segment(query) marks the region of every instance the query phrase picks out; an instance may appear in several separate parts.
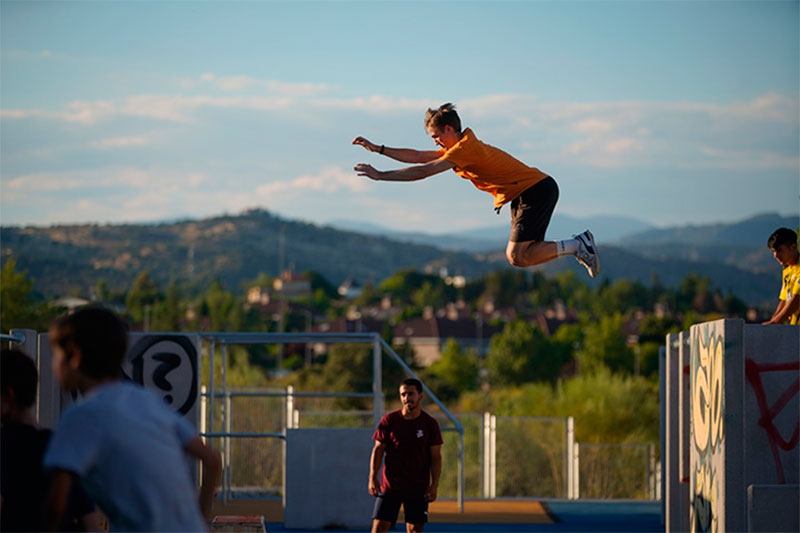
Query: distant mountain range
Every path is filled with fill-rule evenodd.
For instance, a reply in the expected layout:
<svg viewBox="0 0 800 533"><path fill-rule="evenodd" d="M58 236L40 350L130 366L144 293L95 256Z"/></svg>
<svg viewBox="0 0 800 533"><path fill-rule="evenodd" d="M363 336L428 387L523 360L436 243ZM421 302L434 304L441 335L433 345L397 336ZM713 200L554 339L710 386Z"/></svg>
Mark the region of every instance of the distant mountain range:
<svg viewBox="0 0 800 533"><path fill-rule="evenodd" d="M11 258L34 279L36 290L50 298L71 294L87 295L101 278L114 290L126 290L141 271L147 270L152 278L164 288L173 279L190 291L203 289L213 278L222 281L229 290L239 290L262 272L275 276L281 269L316 270L335 285L350 279L362 284L377 283L401 269L413 268L433 273L461 274L470 279L498 269L510 268L504 256L508 227L500 226L447 235L396 232L344 222L323 226L279 218L264 210L250 210L241 214L152 224L120 225L69 225L45 227L0 227L0 260ZM649 284L656 278L665 286L677 286L690 272L709 277L716 288L735 295L752 305L771 305L777 297L780 268L765 246L768 235L779 226L798 228L799 218L768 214L733 223L658 229L640 221L610 217L586 218L554 217L549 234L560 239L589 227L596 234L601 251L602 272L592 281L572 258L559 259L539 268L547 274L573 269L592 286L607 280L630 279Z"/></svg>
<svg viewBox="0 0 800 533"><path fill-rule="evenodd" d="M341 229L434 246L447 250L470 252L487 252L504 249L509 233L509 225L505 217L504 222L494 226L453 233L435 234L415 232L400 232L361 222L342 220L332 221L331 225ZM613 244L626 237L653 229L652 225L634 218L607 216L596 216L582 219L565 215L555 214L548 229L548 238L555 239L567 238L590 228L599 244Z"/></svg>

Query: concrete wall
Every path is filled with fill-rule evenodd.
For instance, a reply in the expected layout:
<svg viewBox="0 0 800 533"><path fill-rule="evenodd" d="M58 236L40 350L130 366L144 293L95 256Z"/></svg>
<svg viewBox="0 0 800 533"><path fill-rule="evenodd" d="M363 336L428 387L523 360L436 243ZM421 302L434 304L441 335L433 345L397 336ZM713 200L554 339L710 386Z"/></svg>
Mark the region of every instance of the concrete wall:
<svg viewBox="0 0 800 533"><path fill-rule="evenodd" d="M691 331L691 348L690 363L691 397L690 497L691 501L690 516L692 531L744 531L745 515L745 490L740 495L736 489L741 483L742 444L741 439L742 413L736 410L743 391L743 366L740 359L742 350L742 326L735 327L732 321L723 320L692 326Z"/></svg>
<svg viewBox="0 0 800 533"><path fill-rule="evenodd" d="M678 529L681 511L679 477L679 431L678 414L680 406L678 399L679 387L679 360L678 353L679 341L678 334L671 334L667 336L666 357L662 371L662 410L661 414L662 434L662 450L666 450L662 455L664 487L663 491L664 517L664 524L667 531L674 531Z"/></svg>
<svg viewBox="0 0 800 533"><path fill-rule="evenodd" d="M662 400L664 404L662 411L662 432L664 436L662 444L662 453L664 468L664 523L666 531L689 531L689 465L690 422L689 399L691 392L689 385L689 368L690 337L687 331L668 335L661 384L664 394Z"/></svg>
<svg viewBox="0 0 800 533"><path fill-rule="evenodd" d="M162 396L166 403L185 416L197 428L199 424L199 351L200 340L198 335L131 333L128 340L129 348L122 370L125 376ZM62 412L74 399L70 395L63 393L52 371L52 354L47 333L38 334L38 344L40 383L38 412L40 424L46 427L55 427Z"/></svg>
<svg viewBox="0 0 800 533"><path fill-rule="evenodd" d="M800 327L748 325L743 321L727 319L692 326L688 340L668 335L665 365L665 428L666 494L665 524L667 531L776 531L795 526L798 512L796 493L800 478ZM669 405L675 399L678 407Z"/></svg>
<svg viewBox="0 0 800 533"><path fill-rule="evenodd" d="M374 500L368 491L370 454L373 446L372 429L287 429L285 442L284 527L288 529L322 529L340 528L369 530Z"/></svg>
<svg viewBox="0 0 800 533"><path fill-rule="evenodd" d="M690 477L691 465L690 460L691 430L690 425L691 419L690 400L691 396L690 375L690 363L691 352L689 332L680 332L679 337L678 355L680 372L679 376L678 397L679 406L678 415L679 432L678 445L679 467L678 476L679 496L678 500L679 510L679 520L676 524L679 531L690 531Z"/></svg>

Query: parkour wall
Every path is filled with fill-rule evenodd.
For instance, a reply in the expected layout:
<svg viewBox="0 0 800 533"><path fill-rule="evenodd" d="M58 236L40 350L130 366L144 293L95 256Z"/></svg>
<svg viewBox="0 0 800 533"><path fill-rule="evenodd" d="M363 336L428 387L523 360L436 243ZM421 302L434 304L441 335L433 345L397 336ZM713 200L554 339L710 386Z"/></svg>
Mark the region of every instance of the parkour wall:
<svg viewBox="0 0 800 533"><path fill-rule="evenodd" d="M662 419L664 454L664 519L666 531L721 532L800 531L800 328L793 326L767 326L747 324L741 320L726 319L692 326L689 333L668 335L662 377L663 396Z"/></svg>

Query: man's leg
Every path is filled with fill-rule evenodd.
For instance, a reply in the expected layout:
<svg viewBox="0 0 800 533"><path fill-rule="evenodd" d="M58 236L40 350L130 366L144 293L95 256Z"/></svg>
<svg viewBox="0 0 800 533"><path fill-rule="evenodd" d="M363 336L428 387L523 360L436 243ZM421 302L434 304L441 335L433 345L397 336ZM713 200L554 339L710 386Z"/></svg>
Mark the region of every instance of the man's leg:
<svg viewBox="0 0 800 533"><path fill-rule="evenodd" d="M517 267L526 267L548 262L558 257L558 253L556 243L552 241L537 241L515 242L509 241L507 246L506 253L507 258L510 264Z"/></svg>
<svg viewBox="0 0 800 533"><path fill-rule="evenodd" d="M524 267L541 264L552 260L559 256L555 241L545 241L545 234L556 205L559 196L558 187L555 181L551 176L524 191L512 201L510 206L511 222L511 229L506 250L506 255L510 264L517 267Z"/></svg>
<svg viewBox="0 0 800 533"><path fill-rule="evenodd" d="M389 531L393 524L392 522L377 519L373 519L371 533L385 533Z"/></svg>
<svg viewBox="0 0 800 533"><path fill-rule="evenodd" d="M544 263L565 255L573 255L585 267L592 278L596 276L600 269L599 258L592 234L588 230L570 239L559 241L531 241L517 242L509 241L507 246L506 253L509 263L517 267L525 267Z"/></svg>
<svg viewBox="0 0 800 533"><path fill-rule="evenodd" d="M407 499L403 502L406 524L406 533L422 533L426 522L427 522L428 506L428 502L421 498Z"/></svg>
<svg viewBox="0 0 800 533"><path fill-rule="evenodd" d="M393 527L396 522L402 500L398 497L392 494L380 493L376 499L373 510L371 533L383 533L387 532Z"/></svg>

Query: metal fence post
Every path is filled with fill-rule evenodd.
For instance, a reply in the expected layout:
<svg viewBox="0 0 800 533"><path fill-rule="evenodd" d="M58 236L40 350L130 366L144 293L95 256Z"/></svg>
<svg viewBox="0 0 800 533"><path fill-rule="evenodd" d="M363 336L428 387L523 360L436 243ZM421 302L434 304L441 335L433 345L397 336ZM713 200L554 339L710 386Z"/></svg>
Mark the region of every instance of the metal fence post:
<svg viewBox="0 0 800 533"><path fill-rule="evenodd" d="M580 499L580 444L576 442L573 445L573 499Z"/></svg>
<svg viewBox="0 0 800 533"><path fill-rule="evenodd" d="M572 459L572 454L575 446L574 419L573 417L566 417L564 457L564 461L566 472L565 478L566 482L567 499L577 499L577 488L575 485L575 466Z"/></svg>
<svg viewBox="0 0 800 533"><path fill-rule="evenodd" d="M201 384L200 391L200 425L199 429L201 436L208 432L207 429L207 418L208 414L207 410L208 396L208 391L207 386ZM203 442L207 442L207 437L202 437Z"/></svg>
<svg viewBox="0 0 800 533"><path fill-rule="evenodd" d="M459 512L464 513L465 481L465 468L464 445L464 434L463 427L459 433L459 455L458 486L457 497L459 508Z"/></svg>
<svg viewBox="0 0 800 533"><path fill-rule="evenodd" d="M647 444L648 456L648 496L650 500L655 500L656 490L655 486L656 480L656 463L655 448L653 444Z"/></svg>
<svg viewBox="0 0 800 533"><path fill-rule="evenodd" d="M228 406L229 399L227 387L227 343L223 341L221 349L221 375L223 399L223 404L221 425L226 433L230 433L228 429ZM226 506L230 495L229 475L230 467L230 459L229 448L230 440L228 436L222 438L224 463L222 477L223 502Z"/></svg>
<svg viewBox="0 0 800 533"><path fill-rule="evenodd" d="M482 478L482 492L481 494L483 498L488 498L490 493L490 487L489 482L490 476L489 472L491 460L490 456L489 430L491 413L484 412L482 420L482 447L483 449L481 470Z"/></svg>
<svg viewBox="0 0 800 533"><path fill-rule="evenodd" d="M483 469L483 497L493 500L496 496L496 417L488 413L484 413L483 424L483 438L484 446Z"/></svg>
<svg viewBox="0 0 800 533"><path fill-rule="evenodd" d="M294 387L290 385L286 387L285 415L285 420L284 427L287 429L294 429L295 427L293 414L295 409L294 406Z"/></svg>
<svg viewBox="0 0 800 533"><path fill-rule="evenodd" d="M215 402L215 392L216 394L215 385L214 369L215 349L215 342L212 338L209 343L209 392L210 390L209 404L208 433L214 433Z"/></svg>
<svg viewBox="0 0 800 533"><path fill-rule="evenodd" d="M383 416L382 370L382 357L381 338L375 333L373 344L373 424L376 428Z"/></svg>
<svg viewBox="0 0 800 533"><path fill-rule="evenodd" d="M232 399L230 394L226 389L225 394L225 429L226 435L224 439L225 441L225 450L226 458L225 462L226 466L225 471L225 504L229 500L232 494L232 460L231 439L230 435L232 434Z"/></svg>

